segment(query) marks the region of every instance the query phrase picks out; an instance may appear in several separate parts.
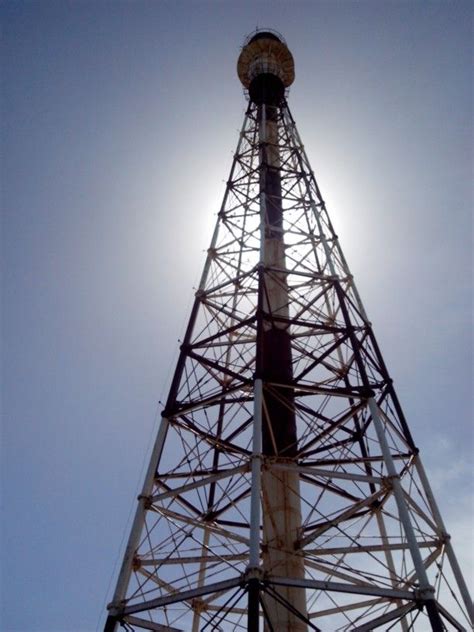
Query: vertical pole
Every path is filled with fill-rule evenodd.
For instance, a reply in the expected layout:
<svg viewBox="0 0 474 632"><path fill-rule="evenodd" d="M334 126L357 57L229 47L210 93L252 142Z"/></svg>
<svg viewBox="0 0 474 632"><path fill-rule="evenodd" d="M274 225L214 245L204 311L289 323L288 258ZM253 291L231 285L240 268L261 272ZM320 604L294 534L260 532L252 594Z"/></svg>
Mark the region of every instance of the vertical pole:
<svg viewBox="0 0 474 632"><path fill-rule="evenodd" d="M254 385L254 411L253 434L253 441L251 471L252 478L251 487L250 532L249 569L254 570L259 569L260 557L260 535L261 471L261 456L262 406L263 385L261 378L256 378Z"/></svg>
<svg viewBox="0 0 474 632"><path fill-rule="evenodd" d="M265 223L266 209L264 196L260 196L260 254L258 270L257 333L256 363L256 370L254 380L254 411L251 468L251 485L250 528L249 563L248 570L249 579L248 584L248 615L247 620L248 632L259 632L259 603L260 547L261 529L262 445L263 384L261 376L261 365L262 359L261 350L262 328L262 286L264 251L264 243L263 234ZM260 165L263 159L263 148L260 142L259 157ZM263 107L260 112L261 120L265 120L265 108Z"/></svg>
<svg viewBox="0 0 474 632"><path fill-rule="evenodd" d="M163 417L160 426L155 442L139 500L124 556L115 591L110 607L110 614L106 623L105 632L112 632L116 629L117 623L117 615L124 599L132 570L133 559L137 549L145 521L146 505L148 498L152 492L156 470L162 451L168 428L168 419Z"/></svg>
<svg viewBox="0 0 474 632"><path fill-rule="evenodd" d="M258 578L251 578L248 583L248 597L249 601L248 610L247 632L259 632L260 625L259 624L259 605L260 583Z"/></svg>
<svg viewBox="0 0 474 632"><path fill-rule="evenodd" d="M383 514L380 507L376 509L376 517L379 530L381 534L382 542L386 548L385 552L385 556L390 574L391 582L393 588L396 589L398 586L397 578L395 570L395 565L390 547ZM400 622L403 632L408 632L409 630L406 617L403 617ZM398 601L398 605L402 607L402 601Z"/></svg>
<svg viewBox="0 0 474 632"><path fill-rule="evenodd" d="M399 515L408 544L420 587L420 596L425 605L433 632L443 632L444 628L434 597L434 590L429 581L412 524L408 512L400 479L395 466L385 434L385 430L377 404L374 397L369 397L368 404L378 439L390 479Z"/></svg>
<svg viewBox="0 0 474 632"><path fill-rule="evenodd" d="M449 535L448 535L440 512L432 491L430 484L419 455L415 456L415 466L417 470L429 504L433 513L434 518L439 529L445 540L445 544L446 554L450 563L453 574L456 581L462 598L473 626L474 626L474 617L473 604L465 581L452 546Z"/></svg>

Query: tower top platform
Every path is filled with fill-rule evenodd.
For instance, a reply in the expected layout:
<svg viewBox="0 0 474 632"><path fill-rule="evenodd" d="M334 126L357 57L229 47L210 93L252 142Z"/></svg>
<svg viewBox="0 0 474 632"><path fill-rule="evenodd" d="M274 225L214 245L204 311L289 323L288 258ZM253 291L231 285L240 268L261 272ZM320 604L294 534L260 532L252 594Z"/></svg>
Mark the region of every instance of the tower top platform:
<svg viewBox="0 0 474 632"><path fill-rule="evenodd" d="M244 87L249 90L251 99L254 100L252 87L264 77L271 78L272 83L280 84L283 91L293 83L295 77L294 62L293 57L282 36L278 33L270 29L261 29L249 35L245 41L238 60L237 71L240 80Z"/></svg>

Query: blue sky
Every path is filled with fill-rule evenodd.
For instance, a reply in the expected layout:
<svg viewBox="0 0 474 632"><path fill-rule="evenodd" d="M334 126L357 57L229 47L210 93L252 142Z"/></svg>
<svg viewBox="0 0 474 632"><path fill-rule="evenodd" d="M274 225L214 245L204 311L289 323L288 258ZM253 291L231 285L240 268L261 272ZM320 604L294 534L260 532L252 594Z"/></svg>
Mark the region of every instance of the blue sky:
<svg viewBox="0 0 474 632"><path fill-rule="evenodd" d="M4 65L2 95L2 510L2 630L20 632L88 632L100 629L157 419L160 399L164 399L224 187L246 104L234 69L244 37L257 26L275 28L283 34L296 60L296 77L289 103L417 442L467 578L474 581L470 531L473 517L472 334L472 173L473 163L472 6L470 2L329 1L325 2L130 2L4 2L2 8Z"/></svg>

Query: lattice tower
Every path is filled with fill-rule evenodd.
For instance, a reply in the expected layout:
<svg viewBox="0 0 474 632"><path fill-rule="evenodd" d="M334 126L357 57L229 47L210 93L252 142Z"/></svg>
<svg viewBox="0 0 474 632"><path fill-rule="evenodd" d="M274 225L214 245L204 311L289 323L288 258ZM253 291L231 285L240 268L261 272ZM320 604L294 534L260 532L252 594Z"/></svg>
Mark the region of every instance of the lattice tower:
<svg viewBox="0 0 474 632"><path fill-rule="evenodd" d="M287 102L288 87L294 80L293 57L280 34L261 30L248 38L239 57L238 72L249 101L223 200L160 425L105 628L109 632L121 625L128 630L186 631L239 630L274 632L401 630L468 630L472 624L472 603L426 475L372 329L327 212Z"/></svg>

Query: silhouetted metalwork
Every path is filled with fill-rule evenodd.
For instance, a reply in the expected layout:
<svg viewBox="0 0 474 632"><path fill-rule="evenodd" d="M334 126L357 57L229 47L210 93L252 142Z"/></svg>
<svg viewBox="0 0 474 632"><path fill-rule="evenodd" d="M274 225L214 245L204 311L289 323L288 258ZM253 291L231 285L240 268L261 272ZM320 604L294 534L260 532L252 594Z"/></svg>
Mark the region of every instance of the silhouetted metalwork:
<svg viewBox="0 0 474 632"><path fill-rule="evenodd" d="M117 628L177 631L220 630L278 631L469 630L472 607L468 592L391 380L337 238L286 101L287 89L295 77L292 56L280 35L264 30L249 37L239 59L238 73L249 95L249 103L212 241L183 342L105 628L109 632Z"/></svg>

